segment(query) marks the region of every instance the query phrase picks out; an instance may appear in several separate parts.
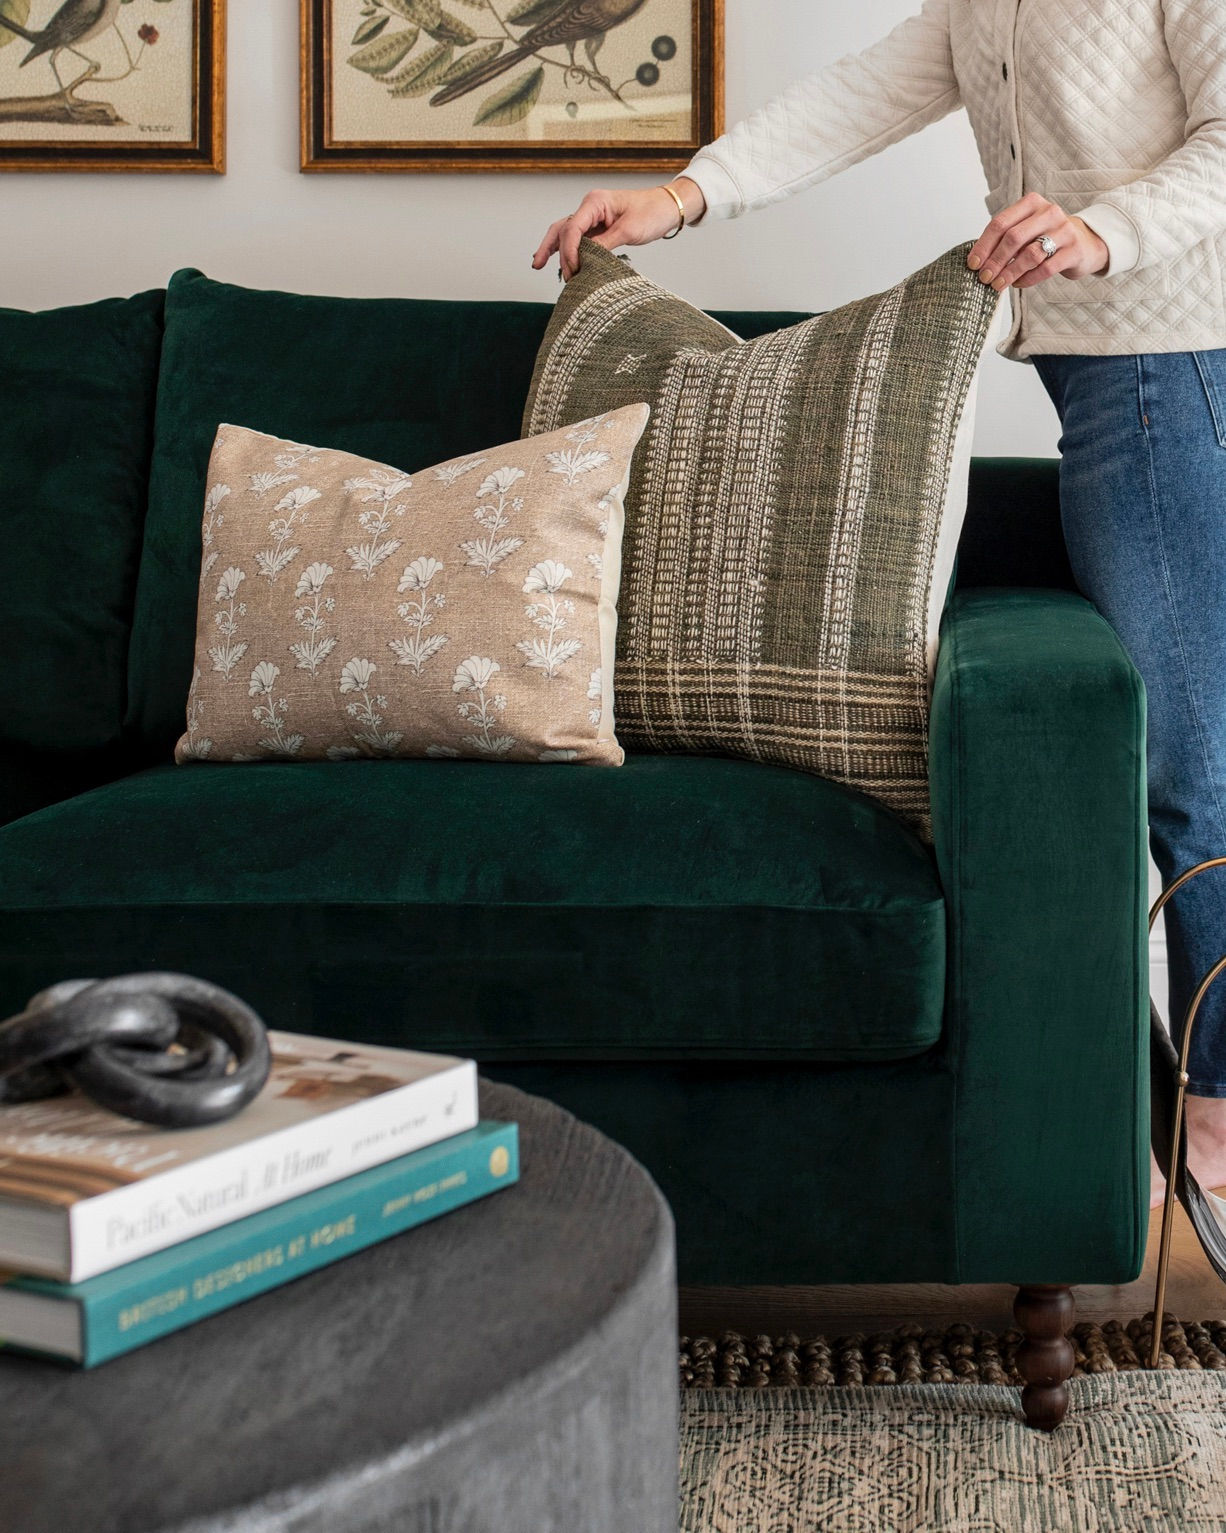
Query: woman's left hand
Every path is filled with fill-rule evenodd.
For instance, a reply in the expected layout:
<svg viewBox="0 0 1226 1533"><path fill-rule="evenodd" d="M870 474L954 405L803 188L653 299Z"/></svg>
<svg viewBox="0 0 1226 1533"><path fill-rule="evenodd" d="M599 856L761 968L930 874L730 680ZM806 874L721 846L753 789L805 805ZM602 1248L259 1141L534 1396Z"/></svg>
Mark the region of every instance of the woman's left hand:
<svg viewBox="0 0 1226 1533"><path fill-rule="evenodd" d="M1105 271L1109 262L1109 249L1103 240L1078 217L1067 215L1058 205L1033 192L995 214L967 256L967 265L998 292L1010 286L1030 288L1056 275L1075 279ZM1046 234L1058 247L1052 255L1046 257L1037 241Z"/></svg>

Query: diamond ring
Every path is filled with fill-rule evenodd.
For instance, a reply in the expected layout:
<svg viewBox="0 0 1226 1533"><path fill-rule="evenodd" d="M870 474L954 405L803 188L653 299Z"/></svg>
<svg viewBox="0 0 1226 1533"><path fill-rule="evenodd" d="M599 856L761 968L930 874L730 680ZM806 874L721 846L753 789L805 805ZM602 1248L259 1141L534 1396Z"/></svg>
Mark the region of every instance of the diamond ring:
<svg viewBox="0 0 1226 1533"><path fill-rule="evenodd" d="M1037 239L1037 243L1043 252L1045 258L1049 258L1055 254L1059 248L1056 242L1050 235L1044 234Z"/></svg>

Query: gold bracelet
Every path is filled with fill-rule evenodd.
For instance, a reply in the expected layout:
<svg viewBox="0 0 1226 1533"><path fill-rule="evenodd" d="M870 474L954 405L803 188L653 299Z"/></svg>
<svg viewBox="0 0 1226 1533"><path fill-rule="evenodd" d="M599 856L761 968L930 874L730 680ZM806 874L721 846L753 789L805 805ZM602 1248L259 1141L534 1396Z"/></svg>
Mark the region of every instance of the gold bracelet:
<svg viewBox="0 0 1226 1533"><path fill-rule="evenodd" d="M680 220L676 228L662 237L667 240L675 238L686 227L686 214L683 202L671 185L663 184L661 189L665 190L676 204Z"/></svg>

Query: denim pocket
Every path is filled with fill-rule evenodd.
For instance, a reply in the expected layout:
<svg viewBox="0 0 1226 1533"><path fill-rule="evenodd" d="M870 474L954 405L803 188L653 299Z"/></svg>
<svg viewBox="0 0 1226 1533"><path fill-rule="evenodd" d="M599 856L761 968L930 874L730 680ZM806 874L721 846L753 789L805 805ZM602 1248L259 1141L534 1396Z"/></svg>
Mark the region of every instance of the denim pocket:
<svg viewBox="0 0 1226 1533"><path fill-rule="evenodd" d="M1192 356L1203 385L1219 446L1226 448L1226 349L1194 352Z"/></svg>

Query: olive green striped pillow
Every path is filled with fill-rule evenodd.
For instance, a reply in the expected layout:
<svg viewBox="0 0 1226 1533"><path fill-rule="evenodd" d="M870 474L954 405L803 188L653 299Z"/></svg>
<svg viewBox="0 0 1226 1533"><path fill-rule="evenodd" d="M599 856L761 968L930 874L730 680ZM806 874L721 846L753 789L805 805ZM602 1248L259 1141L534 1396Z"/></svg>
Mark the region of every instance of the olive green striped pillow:
<svg viewBox="0 0 1226 1533"><path fill-rule="evenodd" d="M594 242L583 241L581 266L558 300L537 359L522 427L533 436L635 401L651 404L651 421L636 453L628 495L615 686L618 736L634 749L734 754L813 771L875 796L928 836L927 714L937 629L965 506L973 385L999 297L964 265L968 245L953 249L890 290L746 342Z"/></svg>

